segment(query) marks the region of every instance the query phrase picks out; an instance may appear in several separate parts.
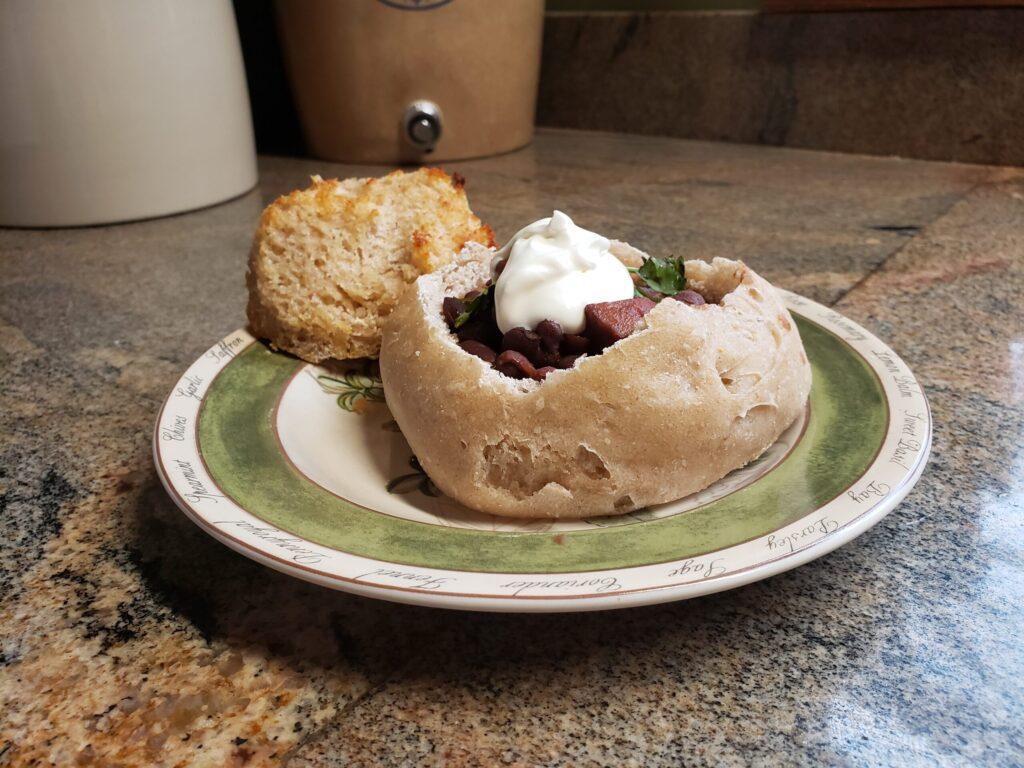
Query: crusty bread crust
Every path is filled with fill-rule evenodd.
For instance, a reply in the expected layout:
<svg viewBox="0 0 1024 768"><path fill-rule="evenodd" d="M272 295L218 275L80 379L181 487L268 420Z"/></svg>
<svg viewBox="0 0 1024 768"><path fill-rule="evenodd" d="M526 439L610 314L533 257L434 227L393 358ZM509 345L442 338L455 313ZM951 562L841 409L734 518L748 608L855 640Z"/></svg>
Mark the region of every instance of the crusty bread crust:
<svg viewBox="0 0 1024 768"><path fill-rule="evenodd" d="M326 180L314 177L311 186L278 198L263 211L250 252L247 284L249 289L248 318L252 332L278 348L311 362L378 355L381 323L391 311L402 288L419 276L447 263L468 241L494 245L493 232L470 211L460 176L451 177L439 169L422 169L409 173L396 171L382 178Z"/></svg>
<svg viewBox="0 0 1024 768"><path fill-rule="evenodd" d="M544 382L509 379L460 349L441 318L442 298L481 288L488 278L492 249L470 245L447 267L418 279L402 296L384 328L380 365L387 403L423 468L444 493L472 508L499 515L519 517L576 518L615 514L693 494L761 455L803 411L811 384L811 370L793 319L770 284L743 263L720 258L685 263L691 285L721 303L697 307L666 299L646 316L646 327L597 356L584 358L571 370L553 372ZM637 251L617 243L622 260L635 264Z"/></svg>

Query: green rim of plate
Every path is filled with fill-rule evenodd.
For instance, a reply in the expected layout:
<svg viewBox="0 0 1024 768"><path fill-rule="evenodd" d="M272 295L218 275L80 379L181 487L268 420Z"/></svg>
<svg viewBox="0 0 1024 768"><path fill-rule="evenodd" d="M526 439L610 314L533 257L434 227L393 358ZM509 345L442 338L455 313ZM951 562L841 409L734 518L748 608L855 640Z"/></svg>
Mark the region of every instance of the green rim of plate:
<svg viewBox="0 0 1024 768"><path fill-rule="evenodd" d="M881 448L890 415L881 383L867 362L842 339L806 318L795 316L813 372L810 416L803 438L779 466L740 490L694 510L662 519L559 534L487 531L433 525L386 515L349 503L303 477L287 460L277 439L273 422L277 401L302 362L256 342L235 357L218 375L204 398L198 425L198 448L210 474L223 493L248 512L281 530L335 550L387 562L412 566L484 572L562 573L648 565L710 553L771 533L807 515L847 490L866 470Z"/></svg>

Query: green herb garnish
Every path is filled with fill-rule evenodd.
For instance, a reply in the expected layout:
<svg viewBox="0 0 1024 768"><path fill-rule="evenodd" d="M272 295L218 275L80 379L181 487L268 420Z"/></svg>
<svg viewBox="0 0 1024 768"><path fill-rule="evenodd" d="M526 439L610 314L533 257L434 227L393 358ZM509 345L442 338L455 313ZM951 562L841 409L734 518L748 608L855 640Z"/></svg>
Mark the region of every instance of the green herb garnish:
<svg viewBox="0 0 1024 768"><path fill-rule="evenodd" d="M685 265L682 257L671 257L667 259L663 259L656 257L647 257L636 272L650 288L665 295L674 295L684 290L686 286Z"/></svg>
<svg viewBox="0 0 1024 768"><path fill-rule="evenodd" d="M492 291L493 285L488 285L486 289L473 298L467 301L464 300L465 306L464 311L457 316L454 322L454 326L456 329L461 327L471 319L476 313L487 309L492 299Z"/></svg>

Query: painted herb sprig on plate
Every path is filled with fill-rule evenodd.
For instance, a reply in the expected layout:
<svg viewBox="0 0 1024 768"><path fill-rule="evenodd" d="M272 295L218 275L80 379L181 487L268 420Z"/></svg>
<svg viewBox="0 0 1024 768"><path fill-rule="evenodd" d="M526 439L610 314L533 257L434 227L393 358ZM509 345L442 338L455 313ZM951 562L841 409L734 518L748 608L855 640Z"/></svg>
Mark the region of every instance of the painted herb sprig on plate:
<svg viewBox="0 0 1024 768"><path fill-rule="evenodd" d="M379 374L374 365L366 365L363 370L351 370L337 375L321 374L316 376L317 382L324 391L337 396L337 404L342 409L351 412L358 412L365 402L384 402L384 392Z"/></svg>

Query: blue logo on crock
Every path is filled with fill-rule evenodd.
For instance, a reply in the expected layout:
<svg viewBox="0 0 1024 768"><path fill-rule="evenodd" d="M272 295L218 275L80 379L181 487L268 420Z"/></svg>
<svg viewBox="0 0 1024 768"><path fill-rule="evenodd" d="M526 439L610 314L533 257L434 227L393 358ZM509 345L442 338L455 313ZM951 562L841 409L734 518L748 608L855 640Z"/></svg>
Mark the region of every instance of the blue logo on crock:
<svg viewBox="0 0 1024 768"><path fill-rule="evenodd" d="M454 0L377 0L382 4L400 10L432 10L450 3Z"/></svg>

